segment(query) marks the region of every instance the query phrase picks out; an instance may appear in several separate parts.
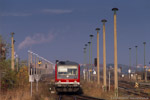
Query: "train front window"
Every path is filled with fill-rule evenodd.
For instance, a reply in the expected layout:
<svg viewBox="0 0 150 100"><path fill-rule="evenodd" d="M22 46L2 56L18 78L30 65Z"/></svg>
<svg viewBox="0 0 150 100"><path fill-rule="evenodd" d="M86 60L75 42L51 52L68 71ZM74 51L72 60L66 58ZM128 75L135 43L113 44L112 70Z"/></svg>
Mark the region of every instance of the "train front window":
<svg viewBox="0 0 150 100"><path fill-rule="evenodd" d="M77 79L78 75L78 67L76 66L58 66L57 75L58 73L57 78L60 79Z"/></svg>

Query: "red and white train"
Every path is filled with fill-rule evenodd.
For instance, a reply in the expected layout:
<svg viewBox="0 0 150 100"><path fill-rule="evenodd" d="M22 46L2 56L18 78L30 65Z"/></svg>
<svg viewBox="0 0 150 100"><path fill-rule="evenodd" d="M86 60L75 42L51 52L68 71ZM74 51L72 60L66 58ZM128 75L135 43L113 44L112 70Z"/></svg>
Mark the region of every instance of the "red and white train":
<svg viewBox="0 0 150 100"><path fill-rule="evenodd" d="M80 65L78 63L69 61L58 61L55 66L55 88L57 92L78 92L80 89Z"/></svg>

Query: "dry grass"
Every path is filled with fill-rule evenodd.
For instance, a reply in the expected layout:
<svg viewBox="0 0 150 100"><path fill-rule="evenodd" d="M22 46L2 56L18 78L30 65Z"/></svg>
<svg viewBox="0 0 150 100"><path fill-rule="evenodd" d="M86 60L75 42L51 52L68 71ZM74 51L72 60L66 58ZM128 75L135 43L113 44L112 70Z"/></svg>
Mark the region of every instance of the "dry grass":
<svg viewBox="0 0 150 100"><path fill-rule="evenodd" d="M40 91L36 92L35 84L33 84L33 95L31 98L30 89L30 85L29 85L25 87L19 88L12 90L10 90L4 93L0 94L0 100L55 100L56 98L54 97L56 97L54 94L50 94L49 89L48 91L48 86L43 83L40 83L39 86L39 90Z"/></svg>
<svg viewBox="0 0 150 100"><path fill-rule="evenodd" d="M113 92L112 91L108 92L103 92L102 87L102 86L100 83L98 86L97 82L92 82L82 81L81 83L84 96L85 95L86 95L94 97L101 98L109 99L113 96Z"/></svg>
<svg viewBox="0 0 150 100"><path fill-rule="evenodd" d="M0 95L1 100L31 100L31 98L30 94L29 89L25 88L21 89L22 88L19 89L9 90L6 92Z"/></svg>
<svg viewBox="0 0 150 100"><path fill-rule="evenodd" d="M113 86L111 86L111 91L104 92L102 88L102 87L101 83L99 86L97 83L98 82L93 82L81 81L82 89L84 95L90 96L94 97L101 98L108 100L117 100L117 98L116 98L113 90ZM128 99L132 100L130 99L135 100L132 98L136 98L139 100L141 99L138 99L140 97L133 95L129 95L123 91L119 91L119 93L118 100L130 100ZM144 92L150 93L150 89L145 89ZM150 100L146 98L147 99L142 98L142 100Z"/></svg>

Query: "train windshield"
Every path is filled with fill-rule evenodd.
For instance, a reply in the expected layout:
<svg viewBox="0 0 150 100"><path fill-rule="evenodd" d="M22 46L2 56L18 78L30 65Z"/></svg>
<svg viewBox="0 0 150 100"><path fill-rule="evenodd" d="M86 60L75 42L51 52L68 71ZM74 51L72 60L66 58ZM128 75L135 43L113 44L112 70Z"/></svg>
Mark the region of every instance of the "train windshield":
<svg viewBox="0 0 150 100"><path fill-rule="evenodd" d="M66 66L58 66L57 73L58 71L57 76L57 78L60 79L77 79L78 77L78 66L75 66L71 65L73 66L68 65L70 66L64 65Z"/></svg>

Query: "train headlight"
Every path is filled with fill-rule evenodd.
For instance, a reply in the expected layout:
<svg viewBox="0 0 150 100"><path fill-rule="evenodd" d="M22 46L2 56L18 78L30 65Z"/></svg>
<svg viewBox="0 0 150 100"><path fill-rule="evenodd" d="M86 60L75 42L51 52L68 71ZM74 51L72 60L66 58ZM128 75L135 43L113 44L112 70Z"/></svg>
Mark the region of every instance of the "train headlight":
<svg viewBox="0 0 150 100"><path fill-rule="evenodd" d="M74 82L76 83L78 81L75 80Z"/></svg>

